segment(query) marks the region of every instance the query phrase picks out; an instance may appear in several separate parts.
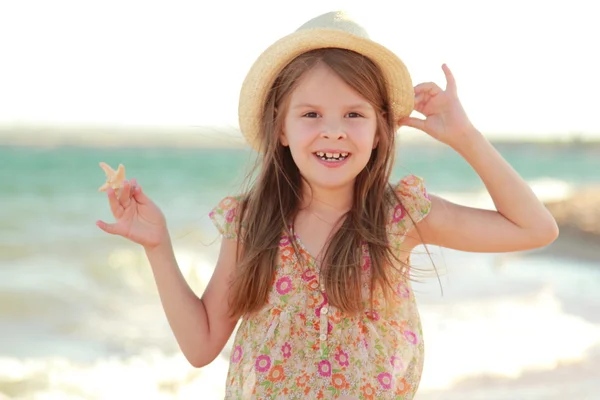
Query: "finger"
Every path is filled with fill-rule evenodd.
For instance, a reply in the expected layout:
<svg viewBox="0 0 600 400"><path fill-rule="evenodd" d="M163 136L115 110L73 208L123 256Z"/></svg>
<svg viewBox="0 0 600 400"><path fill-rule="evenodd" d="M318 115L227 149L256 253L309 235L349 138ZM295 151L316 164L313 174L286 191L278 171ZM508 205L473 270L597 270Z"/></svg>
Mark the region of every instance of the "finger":
<svg viewBox="0 0 600 400"><path fill-rule="evenodd" d="M423 93L420 93L415 96L415 104L417 104L423 101L425 96Z"/></svg>
<svg viewBox="0 0 600 400"><path fill-rule="evenodd" d="M119 196L119 202L123 208L127 208L129 206L131 199L131 184L126 180L122 183L122 187Z"/></svg>
<svg viewBox="0 0 600 400"><path fill-rule="evenodd" d="M115 218L120 218L124 210L120 203L114 190L111 186L107 190L107 195L109 203L110 208L112 213Z"/></svg>
<svg viewBox="0 0 600 400"><path fill-rule="evenodd" d="M138 185L137 180L134 178L133 177L130 181L131 187L131 195L133 198L133 195Z"/></svg>
<svg viewBox="0 0 600 400"><path fill-rule="evenodd" d="M424 110L428 103L433 97L428 95L429 94L421 94L415 97L415 101L413 109L418 112L422 114L424 113Z"/></svg>
<svg viewBox="0 0 600 400"><path fill-rule="evenodd" d="M414 108L415 110L419 110L422 106L422 104L427 102L427 101L431 96L428 95L424 93L421 93L416 96L415 95Z"/></svg>
<svg viewBox="0 0 600 400"><path fill-rule="evenodd" d="M424 130L425 125L425 121L421 119L412 117L404 117L406 118L402 118L399 122L399 125L404 126L406 126L421 130Z"/></svg>
<svg viewBox="0 0 600 400"><path fill-rule="evenodd" d="M117 223L110 224L100 220L99 219L96 223L96 224L100 229L110 234L123 236L124 234L122 231L122 226Z"/></svg>
<svg viewBox="0 0 600 400"><path fill-rule="evenodd" d="M442 67L443 70L446 78L446 91L456 94L457 90L456 81L452 73L449 68L446 64L443 64Z"/></svg>
<svg viewBox="0 0 600 400"><path fill-rule="evenodd" d="M145 194L142 189L141 185L134 180L135 188L133 191L133 197L137 203L142 204L147 204L151 201Z"/></svg>
<svg viewBox="0 0 600 400"><path fill-rule="evenodd" d="M417 96L421 94L427 94L431 96L434 96L442 92L442 89L436 84L432 82L427 82L419 84L418 84L414 89L416 97Z"/></svg>

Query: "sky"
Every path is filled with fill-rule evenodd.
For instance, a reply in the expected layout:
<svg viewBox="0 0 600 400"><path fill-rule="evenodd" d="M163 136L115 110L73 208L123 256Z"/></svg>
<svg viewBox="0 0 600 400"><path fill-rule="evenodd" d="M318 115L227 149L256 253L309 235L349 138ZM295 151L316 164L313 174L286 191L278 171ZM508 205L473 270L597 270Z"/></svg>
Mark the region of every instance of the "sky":
<svg viewBox="0 0 600 400"><path fill-rule="evenodd" d="M236 127L239 89L246 73L258 55L275 40L293 31L310 18L330 10L345 9L366 28L372 38L393 50L407 64L415 84L429 80L445 86L441 63L447 63L456 77L461 100L471 119L479 129L492 135L509 137L558 136L575 133L600 137L599 99L600 87L599 24L592 1L580 0L560 1L513 0L497 1L433 0L393 1L389 0L221 1L132 0L64 1L0 0L0 125L25 124L113 124L159 126L184 126L207 125Z"/></svg>

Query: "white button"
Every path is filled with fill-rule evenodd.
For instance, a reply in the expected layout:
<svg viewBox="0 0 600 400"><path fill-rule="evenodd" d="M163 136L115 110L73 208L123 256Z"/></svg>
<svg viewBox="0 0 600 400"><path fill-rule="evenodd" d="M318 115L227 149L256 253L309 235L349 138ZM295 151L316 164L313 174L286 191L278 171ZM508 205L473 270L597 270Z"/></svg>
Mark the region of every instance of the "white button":
<svg viewBox="0 0 600 400"><path fill-rule="evenodd" d="M324 292L325 292L325 285L323 284L321 284L321 291Z"/></svg>
<svg viewBox="0 0 600 400"><path fill-rule="evenodd" d="M323 307L321 310L322 315L323 314L327 314L328 313L328 309L327 307Z"/></svg>
<svg viewBox="0 0 600 400"><path fill-rule="evenodd" d="M324 341L326 340L327 336L326 334L321 334L320 337L321 340Z"/></svg>

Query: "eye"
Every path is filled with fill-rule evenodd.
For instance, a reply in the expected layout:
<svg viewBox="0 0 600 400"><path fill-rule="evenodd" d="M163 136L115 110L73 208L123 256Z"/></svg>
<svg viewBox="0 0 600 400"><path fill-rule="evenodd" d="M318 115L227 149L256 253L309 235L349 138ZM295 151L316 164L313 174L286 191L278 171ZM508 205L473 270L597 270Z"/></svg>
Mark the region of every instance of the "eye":
<svg viewBox="0 0 600 400"><path fill-rule="evenodd" d="M358 113L354 112L351 112L346 115L350 118L358 118L362 117L362 115Z"/></svg>
<svg viewBox="0 0 600 400"><path fill-rule="evenodd" d="M312 118L318 118L318 114L315 112L309 112L305 114L304 113L303 117Z"/></svg>

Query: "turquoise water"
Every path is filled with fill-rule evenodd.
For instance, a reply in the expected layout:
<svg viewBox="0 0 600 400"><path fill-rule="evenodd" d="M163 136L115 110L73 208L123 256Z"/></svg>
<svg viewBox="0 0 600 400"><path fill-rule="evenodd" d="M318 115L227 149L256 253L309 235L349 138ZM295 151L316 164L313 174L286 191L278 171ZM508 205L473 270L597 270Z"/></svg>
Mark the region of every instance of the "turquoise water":
<svg viewBox="0 0 600 400"><path fill-rule="evenodd" d="M113 398L93 383L105 379L106 360L115 360L113 380L118 375L129 376L129 381L139 392L144 385L160 385L164 376L174 373L173 364L183 377L191 373L181 358L163 315L144 257L137 247L121 239L104 234L94 224L97 219L111 220L106 199L97 189L104 181L104 175L97 162L104 161L113 166L124 163L129 177L136 177L146 191L162 208L168 218L181 267L195 289L200 292L211 273L219 238L207 217L208 211L224 196L237 192L254 155L243 149L64 148L0 147L0 333L0 393L16 398L38 398L35 393L70 393L80 393L80 398ZM600 146L505 145L496 146L519 173L545 196L592 184L600 184ZM431 192L444 194L470 202L478 197L484 187L466 162L448 148L437 146L410 145L401 148L394 172L394 181L411 172L424 177ZM595 272L586 272L579 260L543 260L531 257L519 259L520 266L512 276L513 288L523 286L522 295L541 293L544 285L559 285L556 280L528 285L532 276L523 277L523 271L559 271L562 275L589 280ZM455 273L471 263L487 265L485 271L493 270L497 257L484 255L477 259L449 253L443 260L450 270L456 265ZM591 307L592 290L575 294L561 286L551 298L580 307ZM482 294L475 287L487 281L487 293L493 292L496 276L491 273L484 276L477 275L461 287L466 298L477 298ZM435 326L439 314L436 301L423 297L424 325ZM554 310L556 319L565 317L545 300L535 300L532 310ZM173 393L189 384L187 378L173 378ZM591 333L599 322L580 315ZM216 382L224 382L223 370L218 370ZM141 365L131 361L143 354ZM443 323L458 326L455 319ZM62 379L50 379L48 371ZM89 394L98 389L104 396ZM190 381L205 382L198 376ZM498 298L506 301L504 291ZM464 376L472 370L465 367Z"/></svg>

